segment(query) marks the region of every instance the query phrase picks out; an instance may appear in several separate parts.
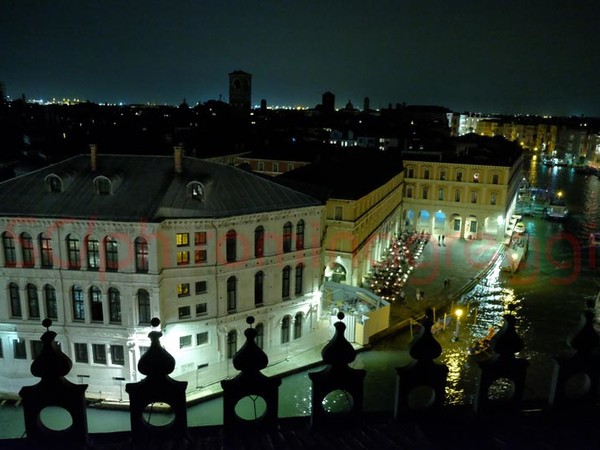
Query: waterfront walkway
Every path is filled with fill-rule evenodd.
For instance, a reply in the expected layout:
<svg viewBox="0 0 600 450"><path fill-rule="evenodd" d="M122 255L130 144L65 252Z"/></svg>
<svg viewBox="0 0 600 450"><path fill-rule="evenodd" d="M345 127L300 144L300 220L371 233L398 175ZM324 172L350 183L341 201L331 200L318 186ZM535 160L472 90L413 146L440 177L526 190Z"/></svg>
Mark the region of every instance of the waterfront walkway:
<svg viewBox="0 0 600 450"><path fill-rule="evenodd" d="M418 320L424 316L426 309L433 308L441 315L463 293L471 289L485 273L495 259L501 255L505 245L491 240L469 240L447 237L438 245L437 235L432 235L429 242L425 245L422 253L404 288L405 300L391 303L390 327L374 336L371 343L410 328L410 323ZM262 371L267 376L288 375L322 364L321 351L324 345L331 337L329 330L323 330L321 344L315 347L292 349L284 355L270 359L269 366ZM214 381L204 385L193 373L186 376L179 376L175 379L188 381L187 399L190 405L222 395L220 381ZM113 409L128 409L128 401L112 401L104 399L95 406ZM365 350L370 347L354 346L358 351ZM418 301L416 294L418 289L422 293ZM233 369L230 378L238 372Z"/></svg>

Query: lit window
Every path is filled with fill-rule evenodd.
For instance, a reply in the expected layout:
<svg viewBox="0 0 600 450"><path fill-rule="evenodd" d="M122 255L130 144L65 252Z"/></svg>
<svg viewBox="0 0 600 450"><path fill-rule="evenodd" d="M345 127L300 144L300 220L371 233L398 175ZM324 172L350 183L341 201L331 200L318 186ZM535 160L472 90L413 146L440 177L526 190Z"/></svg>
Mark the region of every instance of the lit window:
<svg viewBox="0 0 600 450"><path fill-rule="evenodd" d="M476 171L473 175L473 181L474 183L478 183L479 181L479 173L477 172Z"/></svg>
<svg viewBox="0 0 600 450"><path fill-rule="evenodd" d="M135 241L135 254L136 272L141 273L147 273L149 269L148 260L148 242L143 238L138 237Z"/></svg>
<svg viewBox="0 0 600 450"><path fill-rule="evenodd" d="M178 252L177 253L177 265L185 265L189 264L189 252L187 251L180 251Z"/></svg>
<svg viewBox="0 0 600 450"><path fill-rule="evenodd" d="M100 264L99 248L99 244L98 240L92 237L88 237L86 240L87 254L87 258L88 270L99 270Z"/></svg>
<svg viewBox="0 0 600 450"><path fill-rule="evenodd" d="M71 294L72 294L73 319L77 321L83 321L85 318L85 314L84 295L83 290L78 286L73 286Z"/></svg>
<svg viewBox="0 0 600 450"><path fill-rule="evenodd" d="M53 263L52 242L50 236L42 232L39 236L39 244L40 248L41 264L42 268L53 268Z"/></svg>
<svg viewBox="0 0 600 450"><path fill-rule="evenodd" d="M190 288L189 283L181 283L177 285L177 293L178 297L190 296Z"/></svg>
<svg viewBox="0 0 600 450"><path fill-rule="evenodd" d="M201 183L197 182L192 182L188 184L188 195L192 198L200 202L203 202L204 198L204 187Z"/></svg>
<svg viewBox="0 0 600 450"><path fill-rule="evenodd" d="M178 247L181 246L188 246L189 244L189 234L187 233L177 233L176 236L176 244Z"/></svg>

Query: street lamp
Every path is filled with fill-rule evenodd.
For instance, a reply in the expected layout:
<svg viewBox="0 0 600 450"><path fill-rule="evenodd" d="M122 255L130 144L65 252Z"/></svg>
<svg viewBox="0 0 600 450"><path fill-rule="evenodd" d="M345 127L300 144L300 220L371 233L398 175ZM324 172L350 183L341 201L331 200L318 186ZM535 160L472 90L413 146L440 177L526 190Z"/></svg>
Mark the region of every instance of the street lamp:
<svg viewBox="0 0 600 450"><path fill-rule="evenodd" d="M456 317L457 318L456 322L456 326L454 334L452 341L456 342L459 340L458 335L459 337L459 333L460 319L463 313L463 310L459 308L458 307L455 311Z"/></svg>

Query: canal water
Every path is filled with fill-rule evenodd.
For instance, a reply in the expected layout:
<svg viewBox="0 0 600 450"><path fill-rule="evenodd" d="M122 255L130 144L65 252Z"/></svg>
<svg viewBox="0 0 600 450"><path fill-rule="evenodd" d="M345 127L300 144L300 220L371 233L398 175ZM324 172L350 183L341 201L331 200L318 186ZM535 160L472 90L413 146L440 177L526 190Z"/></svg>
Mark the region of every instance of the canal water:
<svg viewBox="0 0 600 450"><path fill-rule="evenodd" d="M547 167L534 159L526 159L525 174L532 186L560 191L570 210L570 217L564 222L549 221L539 217L525 217L526 230L530 235L529 252L524 264L515 275L500 271L500 262L471 290L463 295L458 302L467 313L460 322L459 342L451 342L454 325L436 336L444 349L440 361L449 366L449 380L447 390L447 402L451 404L472 404L477 368L467 355L467 346L473 339L484 336L490 326L498 327L502 322L501 318L509 303L517 309L517 331L526 343L519 356L529 359L531 364L528 372L526 398L547 398L553 363L552 356L567 348L566 338L579 321L586 300L594 297L600 288L600 247L589 247L588 238L591 232L600 230L600 181L596 176L580 174L567 167ZM368 369L365 381L365 408L369 411L391 411L393 407L393 391L395 384L395 368L409 362L407 349L410 338L409 333L403 333L377 344L372 350L359 353L353 366ZM284 378L280 390L280 417L310 415L310 381L306 371ZM129 430L129 415L125 412L88 409L89 432ZM222 424L222 399L218 398L188 408L188 422L190 426ZM0 438L22 436L24 431L22 409L10 406L0 407ZM55 422L58 429L66 418L55 415L46 420ZM159 414L150 421L157 424L162 420Z"/></svg>

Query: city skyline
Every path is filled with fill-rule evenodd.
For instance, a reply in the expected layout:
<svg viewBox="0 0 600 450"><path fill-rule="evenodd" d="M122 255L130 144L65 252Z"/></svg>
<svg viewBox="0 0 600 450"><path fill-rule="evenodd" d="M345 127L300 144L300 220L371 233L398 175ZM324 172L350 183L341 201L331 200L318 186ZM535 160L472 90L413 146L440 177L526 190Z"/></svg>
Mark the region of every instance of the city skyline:
<svg viewBox="0 0 600 450"><path fill-rule="evenodd" d="M300 2L193 2L171 5L164 1L82 3L63 1L47 3L10 0L4 3L0 26L0 77L11 99L25 95L27 99L78 98L99 103L179 104L184 98L191 105L211 100L228 100L228 72L241 69L253 74L252 105L258 105L263 98L270 105L315 107L326 90L336 94L336 107L341 108L349 101L360 109L366 96L372 108L377 109L398 103L440 105L459 112L600 116L600 93L595 86L600 64L594 56L595 43L600 42L600 30L595 24L600 8L594 1L555 1L550 6L543 1L509 2L382 1L367 7L360 1Z"/></svg>

